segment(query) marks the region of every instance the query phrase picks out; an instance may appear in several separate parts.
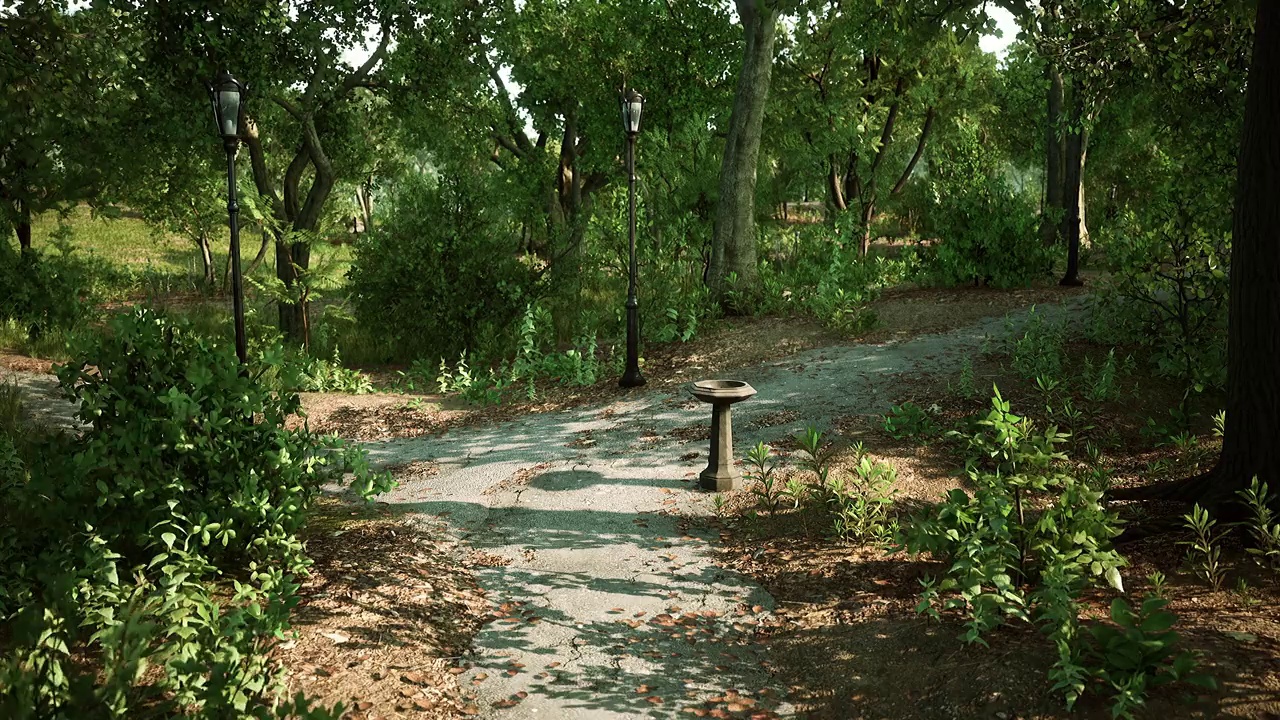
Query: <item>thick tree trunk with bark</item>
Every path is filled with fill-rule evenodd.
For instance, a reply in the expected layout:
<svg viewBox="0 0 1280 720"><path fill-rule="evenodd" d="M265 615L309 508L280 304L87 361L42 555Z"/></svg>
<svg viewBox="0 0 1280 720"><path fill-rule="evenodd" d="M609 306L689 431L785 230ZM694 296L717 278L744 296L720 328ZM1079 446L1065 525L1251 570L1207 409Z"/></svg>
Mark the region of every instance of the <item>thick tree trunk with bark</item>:
<svg viewBox="0 0 1280 720"><path fill-rule="evenodd" d="M718 203L707 282L715 292L721 292L730 273L736 275L740 287L752 292L758 283L754 213L757 164L767 97L770 85L778 10L773 0L736 0L745 36L743 60L737 80L734 102L720 176Z"/></svg>
<svg viewBox="0 0 1280 720"><path fill-rule="evenodd" d="M1066 273L1059 284L1066 286L1078 286L1084 283L1079 277L1079 253L1081 238L1084 195L1082 187L1083 166L1087 144L1087 130L1082 126L1086 120L1084 108L1085 99L1082 88L1076 88L1073 93L1072 128L1066 139L1066 158L1064 203L1066 211L1061 232L1066 243L1068 252Z"/></svg>
<svg viewBox="0 0 1280 720"><path fill-rule="evenodd" d="M1045 245L1052 246L1060 240L1058 230L1065 206L1063 197L1065 181L1063 170L1064 145L1059 131L1064 100L1063 77L1055 65L1051 64L1045 69L1050 81L1047 105L1046 149L1046 179L1045 208L1042 221L1042 234Z"/></svg>
<svg viewBox="0 0 1280 720"><path fill-rule="evenodd" d="M217 280L212 253L211 246L207 235L202 232L196 236L195 241L200 254L203 273L203 280L206 288L212 291Z"/></svg>
<svg viewBox="0 0 1280 720"><path fill-rule="evenodd" d="M1259 1L1252 60L1249 73L1243 134L1238 161L1230 272L1226 429L1220 460L1208 474L1173 483L1114 495L1126 498L1164 498L1217 506L1236 501L1235 492L1248 486L1254 475L1274 489L1280 486L1280 201L1280 135L1272 127L1280 112L1280 3Z"/></svg>
<svg viewBox="0 0 1280 720"><path fill-rule="evenodd" d="M32 246L32 229L31 222L32 220L30 207L24 202L19 199L18 204L19 213L17 222L15 228L16 235L19 243L20 251L29 251Z"/></svg>

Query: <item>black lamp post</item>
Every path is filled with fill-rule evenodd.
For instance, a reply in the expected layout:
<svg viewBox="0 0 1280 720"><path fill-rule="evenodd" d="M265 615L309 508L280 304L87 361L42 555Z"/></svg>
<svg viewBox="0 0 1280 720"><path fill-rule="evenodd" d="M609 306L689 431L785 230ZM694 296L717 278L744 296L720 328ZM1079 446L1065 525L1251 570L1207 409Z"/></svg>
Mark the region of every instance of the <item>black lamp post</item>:
<svg viewBox="0 0 1280 720"><path fill-rule="evenodd" d="M641 115L644 99L633 88L621 98L622 119L627 138L627 150L626 159L629 188L629 283L626 303L627 317L627 363L625 372L619 382L620 387L632 387L643 386L646 382L639 369L638 355L639 333L637 287L636 234L636 202L635 145L640 126Z"/></svg>
<svg viewBox="0 0 1280 720"><path fill-rule="evenodd" d="M225 72L221 72L209 86L209 90L218 132L223 140L227 156L228 190L228 209L230 225L230 254L236 353L241 364L247 363L247 349L244 314L239 235L235 159L239 145L239 126L242 114L242 103L247 87Z"/></svg>

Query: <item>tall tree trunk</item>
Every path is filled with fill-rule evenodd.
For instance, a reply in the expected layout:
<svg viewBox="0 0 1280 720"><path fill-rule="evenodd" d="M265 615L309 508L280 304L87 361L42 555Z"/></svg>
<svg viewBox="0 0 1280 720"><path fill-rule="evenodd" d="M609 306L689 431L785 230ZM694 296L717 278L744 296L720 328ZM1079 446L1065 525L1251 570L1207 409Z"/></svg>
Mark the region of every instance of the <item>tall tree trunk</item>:
<svg viewBox="0 0 1280 720"><path fill-rule="evenodd" d="M1077 194L1078 198L1077 207L1079 222L1079 241L1081 245L1088 245L1090 241L1086 217L1087 196L1085 189L1085 170L1087 163L1088 150L1091 137L1090 129L1097 114L1096 109L1088 112L1085 123L1081 129L1081 137L1079 153L1078 189Z"/></svg>
<svg viewBox="0 0 1280 720"><path fill-rule="evenodd" d="M1280 135L1274 131L1274 119L1280 116L1280 3L1259 1L1238 167L1230 267L1227 392L1225 437L1219 461L1210 473L1177 482L1115 495L1132 498L1158 497L1217 506L1233 501L1235 491L1247 487L1254 475L1274 489L1280 485L1280 238Z"/></svg>
<svg viewBox="0 0 1280 720"><path fill-rule="evenodd" d="M860 198L862 209L860 220L862 228L862 236L860 244L860 254L863 258L868 254L872 238L872 225L876 216L876 211L878 180L878 172L892 140L900 105L901 97L904 90L904 80L900 78L895 85L894 100L889 109L882 131L877 150L871 165L868 178L860 187Z"/></svg>
<svg viewBox="0 0 1280 720"><path fill-rule="evenodd" d="M1050 63L1046 70L1050 83L1047 104L1046 145L1046 206L1042 218L1042 237L1046 246L1057 244L1059 238L1058 227L1065 212L1064 195L1065 179L1063 169L1064 144L1059 131L1064 100L1063 79L1061 73L1055 65Z"/></svg>
<svg viewBox="0 0 1280 720"><path fill-rule="evenodd" d="M19 244L20 251L24 252L29 251L32 247L32 229L31 224L32 218L29 206L20 199L17 204L19 212L15 230Z"/></svg>
<svg viewBox="0 0 1280 720"><path fill-rule="evenodd" d="M297 292L302 289L296 287L305 272L309 268L310 244L301 242L293 243L278 239L276 243L276 275L288 291ZM295 302L281 301L277 303L279 328L285 339L304 346L308 345L307 330L307 305L306 298L300 298Z"/></svg>
<svg viewBox="0 0 1280 720"><path fill-rule="evenodd" d="M1084 283L1079 277L1079 253L1081 233L1081 217L1080 213L1083 194L1081 190L1082 168L1085 134L1081 127L1084 117L1084 94L1082 88L1076 87L1073 92L1072 129L1066 140L1065 202L1066 214L1063 220L1062 234L1067 244L1068 255L1066 272L1060 284L1066 286L1078 286Z"/></svg>
<svg viewBox="0 0 1280 720"><path fill-rule="evenodd" d="M833 212L842 212L848 209L842 186L843 182L837 156L833 153L829 159L829 170L827 174L827 180L828 200Z"/></svg>
<svg viewBox="0 0 1280 720"><path fill-rule="evenodd" d="M752 292L758 284L754 214L757 165L766 101L770 84L778 10L773 0L737 0L738 13L744 29L745 45L742 65L737 79L734 102L720 176L719 196L707 283L718 293L724 289L725 280L731 273L736 275L741 288Z"/></svg>
<svg viewBox="0 0 1280 720"><path fill-rule="evenodd" d="M202 264L203 276L203 280L206 288L212 292L216 289L215 285L217 280L211 248L208 236L201 232L195 239L196 244L199 251Z"/></svg>

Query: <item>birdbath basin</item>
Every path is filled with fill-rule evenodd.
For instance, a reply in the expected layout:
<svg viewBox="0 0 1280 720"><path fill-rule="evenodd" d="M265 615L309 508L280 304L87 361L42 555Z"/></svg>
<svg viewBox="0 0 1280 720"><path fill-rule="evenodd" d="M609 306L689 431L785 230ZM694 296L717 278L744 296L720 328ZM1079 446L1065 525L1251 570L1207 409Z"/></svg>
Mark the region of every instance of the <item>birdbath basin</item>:
<svg viewBox="0 0 1280 720"><path fill-rule="evenodd" d="M734 466L732 446L731 405L754 396L757 392L747 382L735 380L706 380L693 383L691 393L698 399L712 405L712 415L708 466L700 475L700 487L717 492L732 490L739 485L741 474Z"/></svg>

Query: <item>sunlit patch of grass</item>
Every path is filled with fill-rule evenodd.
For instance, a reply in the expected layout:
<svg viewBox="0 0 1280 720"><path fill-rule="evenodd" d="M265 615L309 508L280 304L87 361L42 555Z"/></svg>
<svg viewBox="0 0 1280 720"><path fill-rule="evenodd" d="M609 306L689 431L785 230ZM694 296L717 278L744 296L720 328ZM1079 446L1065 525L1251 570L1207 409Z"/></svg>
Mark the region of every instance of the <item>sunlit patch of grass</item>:
<svg viewBox="0 0 1280 720"><path fill-rule="evenodd" d="M193 242L128 215L116 218L96 217L88 207L77 207L65 217L50 212L38 217L33 222L33 245L48 252L58 252L58 238L63 236L74 253L82 253L100 261L102 287L95 288L97 296L112 300L145 297L155 300L171 296L208 293L211 289L205 285L199 251ZM320 242L312 246L312 268L323 268L333 277L344 279L353 257L352 246ZM213 241L213 260L216 291L222 290L229 253L229 235L223 230ZM262 238L259 229L246 228L241 235L241 264L247 270L261 248ZM254 270L253 277L264 281L275 275L274 248L268 247L263 262Z"/></svg>

